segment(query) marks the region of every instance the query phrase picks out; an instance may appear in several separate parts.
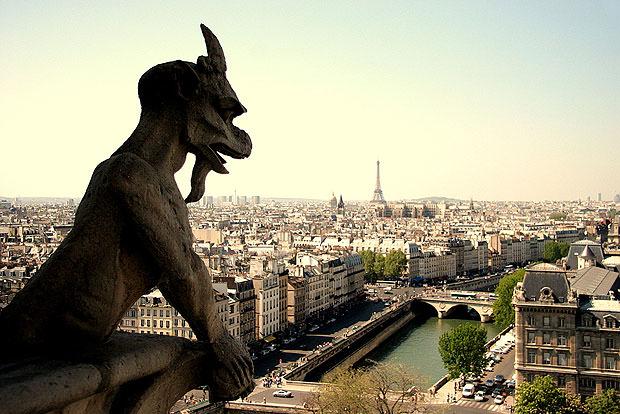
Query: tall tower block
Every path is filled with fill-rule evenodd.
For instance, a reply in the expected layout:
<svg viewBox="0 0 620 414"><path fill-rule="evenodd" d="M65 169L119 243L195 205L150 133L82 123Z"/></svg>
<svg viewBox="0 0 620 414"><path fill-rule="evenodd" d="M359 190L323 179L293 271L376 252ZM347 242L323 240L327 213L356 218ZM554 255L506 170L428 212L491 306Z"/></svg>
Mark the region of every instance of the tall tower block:
<svg viewBox="0 0 620 414"><path fill-rule="evenodd" d="M378 203L385 204L386 202L383 195L380 182L380 161L377 161L377 162L376 185L373 196L372 203Z"/></svg>

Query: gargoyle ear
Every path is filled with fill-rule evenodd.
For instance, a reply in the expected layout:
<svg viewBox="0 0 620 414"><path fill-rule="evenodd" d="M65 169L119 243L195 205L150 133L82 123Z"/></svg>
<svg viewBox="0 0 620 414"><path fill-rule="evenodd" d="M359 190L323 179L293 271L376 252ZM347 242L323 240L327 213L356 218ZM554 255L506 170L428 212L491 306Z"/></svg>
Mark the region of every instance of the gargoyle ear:
<svg viewBox="0 0 620 414"><path fill-rule="evenodd" d="M185 100L189 100L195 96L199 93L200 85L201 81L199 76L192 66L188 62L180 61L181 67L182 68L180 77L178 80L178 91L179 97Z"/></svg>
<svg viewBox="0 0 620 414"><path fill-rule="evenodd" d="M195 69L195 65L191 63L178 60L176 61L158 65L148 70L141 78L138 85L138 91L141 103L144 109L149 109L160 110L171 105L176 106L194 98L199 93L201 80Z"/></svg>

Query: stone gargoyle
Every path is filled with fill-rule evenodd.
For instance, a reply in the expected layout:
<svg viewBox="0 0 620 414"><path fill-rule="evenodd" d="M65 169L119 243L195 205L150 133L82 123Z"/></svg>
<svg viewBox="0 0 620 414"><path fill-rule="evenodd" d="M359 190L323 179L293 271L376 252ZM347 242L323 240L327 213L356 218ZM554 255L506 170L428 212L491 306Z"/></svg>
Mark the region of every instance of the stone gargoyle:
<svg viewBox="0 0 620 414"><path fill-rule="evenodd" d="M113 333L124 314L142 295L157 287L187 321L210 357L212 365L207 367L211 397L216 400L231 400L245 395L253 389L253 364L245 347L228 334L217 315L209 272L202 260L192 249L193 239L186 202L196 202L204 195L207 172L227 173L222 155L240 159L250 156L252 145L247 133L233 125L233 119L246 112L226 78L226 64L223 50L217 38L206 26L201 25L208 55L199 57L196 64L180 60L156 65L143 74L137 87L142 110L138 125L132 134L110 157L97 166L75 215L74 228L27 285L0 314L0 361L12 358L75 352L104 344ZM184 201L173 176L184 164L189 152L197 157L192 172L190 193Z"/></svg>

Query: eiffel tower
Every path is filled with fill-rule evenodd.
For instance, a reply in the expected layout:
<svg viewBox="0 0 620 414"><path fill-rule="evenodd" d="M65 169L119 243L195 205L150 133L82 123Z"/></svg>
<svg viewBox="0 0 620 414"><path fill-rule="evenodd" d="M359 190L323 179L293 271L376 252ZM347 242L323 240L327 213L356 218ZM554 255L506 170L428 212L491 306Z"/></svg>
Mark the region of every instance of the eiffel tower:
<svg viewBox="0 0 620 414"><path fill-rule="evenodd" d="M377 203L386 204L381 187L380 182L380 163L381 162L377 161L377 167L376 186L371 203Z"/></svg>

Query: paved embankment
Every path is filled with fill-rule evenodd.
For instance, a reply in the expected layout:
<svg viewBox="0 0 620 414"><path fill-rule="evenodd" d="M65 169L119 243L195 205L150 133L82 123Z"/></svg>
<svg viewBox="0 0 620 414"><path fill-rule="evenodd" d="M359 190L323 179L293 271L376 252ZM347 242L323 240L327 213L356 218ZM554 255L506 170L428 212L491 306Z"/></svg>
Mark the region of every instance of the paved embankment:
<svg viewBox="0 0 620 414"><path fill-rule="evenodd" d="M392 335L413 318L411 313L409 300L405 300L392 305L369 321L357 327L344 337L337 338L334 342L314 353L305 357L297 366L285 374L285 379L303 381L311 373L326 367L330 369L341 363L352 364L358 361ZM337 357L342 358L336 365L333 360Z"/></svg>

